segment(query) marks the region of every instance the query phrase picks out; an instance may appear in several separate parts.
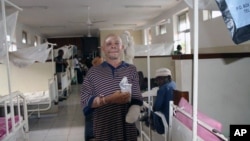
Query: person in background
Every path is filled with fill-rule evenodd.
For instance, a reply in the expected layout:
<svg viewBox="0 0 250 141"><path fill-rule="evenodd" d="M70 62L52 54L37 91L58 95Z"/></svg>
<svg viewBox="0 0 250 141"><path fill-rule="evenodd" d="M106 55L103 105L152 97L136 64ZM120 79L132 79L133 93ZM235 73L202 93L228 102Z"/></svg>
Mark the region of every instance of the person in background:
<svg viewBox="0 0 250 141"><path fill-rule="evenodd" d="M65 72L68 65L68 62L64 59L63 58L64 52L61 48L59 51L58 49L58 55L59 56L55 57L54 61L56 62L56 73L58 73Z"/></svg>
<svg viewBox="0 0 250 141"><path fill-rule="evenodd" d="M82 58L80 62L82 63L80 63L83 76L85 76L86 75L88 70L89 70L88 66L86 64L86 58Z"/></svg>
<svg viewBox="0 0 250 141"><path fill-rule="evenodd" d="M174 52L175 55L179 55L182 54L182 48L180 44L177 45L177 50L175 51Z"/></svg>
<svg viewBox="0 0 250 141"><path fill-rule="evenodd" d="M159 86L159 90L157 91L157 95L153 106L153 110L155 111L159 111L163 113L164 114L167 121L168 123L169 117L169 102L173 100L173 90L177 89L176 88L176 84L172 79L171 75L171 71L167 68L161 68L156 70L155 80L158 86Z"/></svg>
<svg viewBox="0 0 250 141"><path fill-rule="evenodd" d="M93 129L95 141L137 141L137 129L135 123L139 116L140 112L140 107L142 104L142 98L140 90L138 73L135 66L127 63L121 60L121 54L123 50L122 42L120 37L114 34L109 34L105 39L102 47L101 48L105 56L105 60L102 64L95 67L91 67L88 72L83 82L81 89L81 102L83 109L85 115L93 114ZM119 84L125 75L128 79L128 83L132 84L131 93L127 92L121 92Z"/></svg>
<svg viewBox="0 0 250 141"><path fill-rule="evenodd" d="M56 64L56 70L58 85L58 89L61 89L62 88L61 83L62 85L61 80L62 73L64 73L65 72L68 65L68 63L66 59L63 59L64 51L61 49L58 50L58 54L57 58L56 56L54 60ZM66 96L65 92L62 97L61 95L59 98L59 101L66 100L65 94Z"/></svg>
<svg viewBox="0 0 250 141"><path fill-rule="evenodd" d="M176 88L176 84L172 79L171 75L171 71L167 68L160 68L156 70L155 76L155 80L159 88L157 91L157 93L153 106L153 112L158 111L164 114L164 115L166 119L167 123L169 123L169 102L173 100L173 93ZM150 113L151 115L150 120L152 128L158 132L159 134L163 134L165 132L163 123L160 117L152 112ZM145 116L140 119L140 121L147 121L148 119L147 113L146 112ZM146 111L148 111L147 108Z"/></svg>
<svg viewBox="0 0 250 141"><path fill-rule="evenodd" d="M96 66L101 64L103 61L103 60L100 56L96 56L92 61L92 66Z"/></svg>
<svg viewBox="0 0 250 141"><path fill-rule="evenodd" d="M78 84L82 84L83 80L83 76L81 68L81 65L78 59L78 56L76 55L75 54L73 62L74 66L74 70L78 71L77 72L77 78Z"/></svg>

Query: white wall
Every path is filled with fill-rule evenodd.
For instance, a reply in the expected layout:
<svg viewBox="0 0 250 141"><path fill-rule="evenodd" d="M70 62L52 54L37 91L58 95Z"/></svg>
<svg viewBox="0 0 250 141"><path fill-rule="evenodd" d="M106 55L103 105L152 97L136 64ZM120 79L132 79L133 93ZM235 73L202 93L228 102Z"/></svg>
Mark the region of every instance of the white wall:
<svg viewBox="0 0 250 141"><path fill-rule="evenodd" d="M12 92L18 90L22 92L26 92L39 91L48 90L48 80L53 77L54 73L56 73L52 69L52 67L55 67L55 64L51 62L48 62L44 63L35 63L25 68L19 68L10 63L10 76L11 88ZM1 77L0 86L0 95L8 94L9 93L8 88L8 80L7 76L6 65L4 64L0 64L0 79Z"/></svg>
<svg viewBox="0 0 250 141"><path fill-rule="evenodd" d="M229 136L229 125L234 124L250 124L250 114L249 110L250 104L250 74L249 76L250 68L250 58L244 58L239 60L231 59L205 59L199 60L199 70L198 93L199 94L198 101L198 110L215 119L222 123L223 127L223 133L227 136ZM246 42L239 45L235 45L232 40L228 29L227 29L222 17L220 17L207 21L202 21L202 14L200 10L199 25L199 53L234 52L250 52L250 41ZM192 102L192 86L193 82L192 77L193 77L192 70L192 60L175 60L175 78L178 90L189 91L190 95L190 99ZM171 24L168 24L168 33L160 36L152 36L152 43L173 42L174 40L174 33L175 29L173 25L176 24L174 20L174 15L179 12L188 7L185 2L182 2L175 7L163 13L158 17L151 21L151 24L155 23L165 18L171 18ZM191 32L194 30L193 23L193 9L189 9ZM191 46L193 49L192 43Z"/></svg>
<svg viewBox="0 0 250 141"><path fill-rule="evenodd" d="M189 93L189 97L190 103L192 100L191 94L192 92L192 76L193 78L192 71L193 70L192 61L190 60L177 60L173 61L175 62L175 72L176 88L177 90L188 91Z"/></svg>
<svg viewBox="0 0 250 141"><path fill-rule="evenodd" d="M0 83L0 96L8 93L8 87L9 89L8 84L7 69L5 64L0 64L0 80L1 78Z"/></svg>
<svg viewBox="0 0 250 141"><path fill-rule="evenodd" d="M228 46L232 46L237 47L233 42L229 31L226 27L226 25L224 22L222 17L219 17L211 20L205 21L203 21L202 16L202 12L200 9L199 16L199 47L201 52L206 52L207 47L208 48L213 48L213 52L217 52L217 50L222 50L225 52L230 52L232 48L228 48ZM189 8L187 4L183 1L176 6L164 12L160 15L148 23L148 26L152 25L162 20L162 19L166 19L170 18L170 24L167 24L167 33L163 35L157 36L155 36L154 27L152 27L153 31L152 39L152 43L163 43L167 42L170 43L174 42L175 30L176 30L174 25L178 24L176 22L175 15L179 13L185 9L189 9L190 24L191 28L191 33L193 33L194 28L193 23L194 23L193 16L193 9ZM243 52L248 52L250 51L250 47L246 48L248 49L241 48L237 48ZM191 48L193 48L193 40L194 39L191 39ZM243 44L250 44L249 40L248 42L242 43ZM211 53L211 49L209 50Z"/></svg>
<svg viewBox="0 0 250 141"><path fill-rule="evenodd" d="M169 68L171 70L172 74L172 78L175 79L175 71L174 62L171 57L172 56L165 56L163 57L150 57L150 78L154 78L155 77L155 73L156 69L163 67ZM142 57L138 58L135 58L134 60L134 64L137 68L137 71L142 71L144 75L144 77L148 77L147 64L148 64L147 61L147 57Z"/></svg>
<svg viewBox="0 0 250 141"><path fill-rule="evenodd" d="M187 9L187 5L183 2L180 2L179 4L172 8L164 12L157 17L153 19L153 20L149 22L147 26L149 27L151 27L152 33L152 42L153 44L158 43L173 43L174 41L174 37L175 25L177 24L175 18L174 14L175 15L181 11L183 11L183 9ZM170 19L170 23L168 24L167 25L167 33L162 35L156 36L155 33L155 26L150 26L153 25L164 19Z"/></svg>
<svg viewBox="0 0 250 141"><path fill-rule="evenodd" d="M223 133L227 136L229 136L229 125L234 124L250 124L250 114L249 110L250 104L249 98L250 100L250 74L249 76L250 68L250 58L249 57L236 60L238 59L203 59L199 60L198 91L198 110L215 119L222 123L223 127ZM176 74L178 77L182 77L182 79L176 79L177 87L181 87L180 91L181 90L186 91L187 89L192 96L192 60L179 60L175 63L181 65L176 65ZM181 66L183 68L178 68Z"/></svg>
<svg viewBox="0 0 250 141"><path fill-rule="evenodd" d="M20 23L17 23L16 30L16 42L17 48L30 47L34 46L35 36L39 37L38 38L38 44L42 43L42 41L46 38L38 32L34 29L33 29L28 26L24 25ZM28 43L29 44L23 44L22 41L22 31L25 31L27 33Z"/></svg>
<svg viewBox="0 0 250 141"><path fill-rule="evenodd" d="M53 67L55 66L50 63L36 63L26 68L18 68L13 65L10 62L10 75L11 89L12 91L19 90L24 92L38 90L47 90L48 88L48 79L52 77L54 73L52 71L52 65ZM16 27L14 40L16 43L17 48L29 47L34 46L35 36L39 37L38 38L38 44L42 43L42 42L45 38L45 37L34 29L21 23L17 23ZM0 86L0 95L1 95L9 93L8 86L7 69L5 64L0 64L0 79L1 77ZM27 32L28 44L23 44L22 41L22 31L23 31Z"/></svg>

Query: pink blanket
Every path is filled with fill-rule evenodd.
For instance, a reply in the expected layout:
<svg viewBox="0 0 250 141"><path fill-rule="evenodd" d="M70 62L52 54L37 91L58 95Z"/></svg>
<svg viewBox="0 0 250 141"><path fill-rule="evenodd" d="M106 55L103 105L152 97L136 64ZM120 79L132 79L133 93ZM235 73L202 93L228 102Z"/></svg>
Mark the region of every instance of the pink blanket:
<svg viewBox="0 0 250 141"><path fill-rule="evenodd" d="M5 117L0 117L0 139L2 139L2 137L6 134L6 130ZM12 127L11 120L12 119L8 119L8 123L9 131L10 131ZM19 116L15 116L15 122L16 124L19 120Z"/></svg>
<svg viewBox="0 0 250 141"><path fill-rule="evenodd" d="M197 133L199 137L206 141L220 141L221 139L205 128L198 124L197 129L198 127L198 129ZM199 116L197 118L201 121L202 121L210 126L215 129L219 131L223 130L222 129L222 127L221 123L213 119L198 111L197 115ZM179 120L191 130L192 130L192 126L193 122L192 119L191 119L187 117L183 114L180 112L176 112L176 118ZM184 107L184 109L182 109L191 115L192 115L192 105L187 102L183 97L180 101L178 106L180 107Z"/></svg>

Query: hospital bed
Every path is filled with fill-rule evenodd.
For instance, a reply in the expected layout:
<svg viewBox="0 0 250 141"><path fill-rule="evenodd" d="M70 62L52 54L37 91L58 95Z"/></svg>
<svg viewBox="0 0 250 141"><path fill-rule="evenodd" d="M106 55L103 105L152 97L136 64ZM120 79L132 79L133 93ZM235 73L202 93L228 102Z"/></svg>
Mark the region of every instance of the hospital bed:
<svg viewBox="0 0 250 141"><path fill-rule="evenodd" d="M14 93L8 95L2 96L0 98L0 104L4 114L0 116L0 141L21 140L27 140L27 134L26 134L29 130L28 122L27 107L25 97L22 93L18 92L12 92ZM13 101L13 99L16 99L15 105Z"/></svg>
<svg viewBox="0 0 250 141"><path fill-rule="evenodd" d="M48 90L42 91L25 92L23 93L26 99L27 103L28 110L27 108L27 110L30 117L34 112L37 112L39 118L42 111L46 111L50 109L54 103L55 105L58 104L58 94L57 81L57 77L54 77L50 79L48 81Z"/></svg>
<svg viewBox="0 0 250 141"><path fill-rule="evenodd" d="M143 124L142 120L140 123L141 139L141 141L144 141L145 139L149 141L153 140L152 139L153 134L157 134L154 130L153 133L151 127L150 122L148 126L145 126L145 124ZM161 116L162 121L164 125L164 129L165 133L164 134L160 134L164 137L164 141L171 141L169 140L168 140L168 136L169 130L168 132L169 128L167 122L164 115L163 114L159 112L155 112L155 114L157 114L160 118ZM148 111L149 114L152 110L152 108L147 102L143 101L143 106L147 107L147 109L149 109L149 113ZM142 113L140 116L141 119L142 115Z"/></svg>
<svg viewBox="0 0 250 141"><path fill-rule="evenodd" d="M76 72L74 70L73 61L74 60L70 58L73 58L73 45L66 45L61 47L53 50L53 56L58 56L58 50L63 50L64 52L63 59L66 59L69 65L67 66L66 71L61 73L57 73L58 83L58 87L59 95L60 97L64 97L69 96L69 95L71 92L71 83L74 78L76 78Z"/></svg>
<svg viewBox="0 0 250 141"><path fill-rule="evenodd" d="M162 135L164 141L191 141L192 139L192 125L193 119L191 114L192 112L192 105L188 103L186 99L182 97L181 97L180 101L178 105L179 106L175 105L173 101L170 101L169 112L169 125L164 115L164 114L158 111L154 113L160 117L163 123L165 131ZM198 141L228 141L227 137L226 137L221 133L222 125L217 121L199 112L198 113L198 128L197 137ZM152 140L152 135L157 132L152 132L150 125L149 128L148 126L149 132L145 131L145 127L143 123L144 122L140 122L141 137L141 141L145 141L143 139ZM156 89L153 90L142 94L143 97L152 96L156 95L154 93ZM144 106L152 112L152 106L147 101L143 101L143 106Z"/></svg>
<svg viewBox="0 0 250 141"><path fill-rule="evenodd" d="M71 67L70 69L71 83L73 82L75 85L78 81L77 80L77 71L73 68L75 67Z"/></svg>
<svg viewBox="0 0 250 141"><path fill-rule="evenodd" d="M37 113L37 116L40 117L41 113L41 112L45 111L50 110L54 103L56 106L58 103L58 94L57 81L57 77L53 77L48 80L48 85L47 90L43 90L26 92L22 92L23 96L25 97L25 103L27 104L27 108L28 116L30 116L35 113ZM13 103L16 105L17 103L17 98L13 99ZM23 100L18 101L20 102L24 102ZM20 91L16 91L20 93L21 93Z"/></svg>
<svg viewBox="0 0 250 141"><path fill-rule="evenodd" d="M58 104L58 91L57 78L55 74L54 70L52 70L55 65L55 63L54 62L50 62L40 63L36 62L38 63L34 63L28 67L23 68L15 67L14 65L10 64L12 68L11 70L12 84L12 91L18 91L22 92L25 97L26 97L28 114L29 116L34 115L40 116L42 112L50 112L54 110L54 108L57 108L55 104ZM7 92L6 90L1 93L6 94Z"/></svg>
<svg viewBox="0 0 250 141"><path fill-rule="evenodd" d="M59 81L60 79L58 86L58 92L60 97L69 96L69 95L71 92L71 82L72 80L70 75L70 71L67 69L66 68L66 72L61 73L57 73L57 77ZM64 94L65 93L67 94Z"/></svg>
<svg viewBox="0 0 250 141"><path fill-rule="evenodd" d="M172 141L181 141L192 140L192 128L193 118L191 114L192 114L192 105L187 102L184 98L181 98L181 99L178 105L174 105L172 101L170 103L170 108L172 112L170 115L171 122L171 129L169 135L171 135L171 137ZM198 112L197 117L197 136L199 141L228 141L228 138L226 137L221 133L222 127L221 123L215 120L200 112Z"/></svg>
<svg viewBox="0 0 250 141"><path fill-rule="evenodd" d="M150 105L153 105L154 99L156 96L157 92L159 88L157 87L155 87L150 90L151 91L146 91L142 93L142 96L144 100L143 103L143 107L146 108L147 108L148 112L147 112L149 115L147 116L150 116L149 112L150 114L152 111L152 106ZM152 137L154 133L152 133L151 127L150 125L147 127L144 126L143 122L140 122L141 139L141 141L145 141L143 140L146 139L149 141L152 140ZM169 135L169 127L166 120L165 116L160 112L153 112L161 118L164 125L164 129L165 133L161 135L164 137L164 141L171 141L168 139ZM142 118L143 114L141 112L140 118ZM145 130L148 129L147 131Z"/></svg>

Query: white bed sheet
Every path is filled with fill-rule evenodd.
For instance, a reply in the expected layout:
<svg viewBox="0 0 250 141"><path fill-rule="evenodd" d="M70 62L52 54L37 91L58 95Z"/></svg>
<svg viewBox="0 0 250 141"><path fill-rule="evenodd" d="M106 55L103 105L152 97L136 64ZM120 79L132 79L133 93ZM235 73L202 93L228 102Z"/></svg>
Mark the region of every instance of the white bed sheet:
<svg viewBox="0 0 250 141"><path fill-rule="evenodd" d="M144 92L142 93L142 97L156 96L157 94L157 90L158 92L159 87L155 87L153 88L149 91Z"/></svg>
<svg viewBox="0 0 250 141"><path fill-rule="evenodd" d="M51 102L51 97L50 99L49 91L37 91L35 92L30 92L24 93L25 98L26 97L27 102L28 106L30 104L46 104Z"/></svg>

